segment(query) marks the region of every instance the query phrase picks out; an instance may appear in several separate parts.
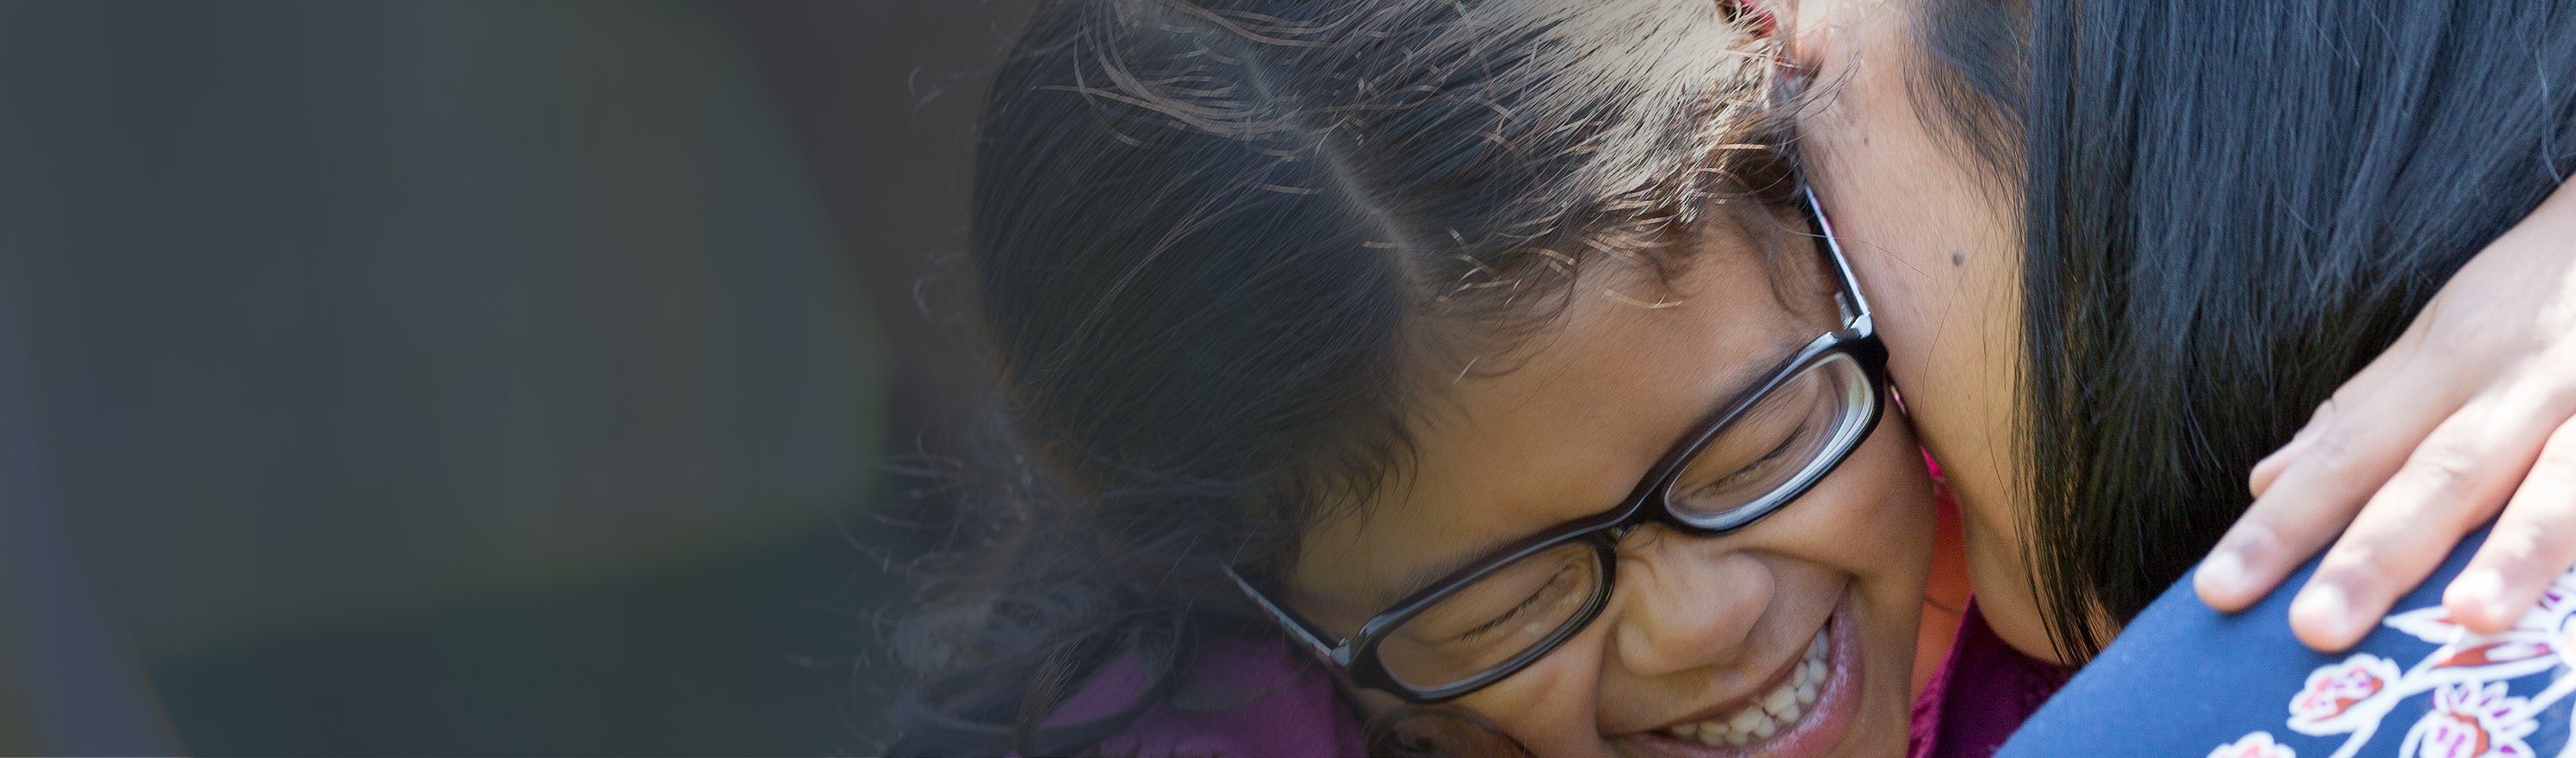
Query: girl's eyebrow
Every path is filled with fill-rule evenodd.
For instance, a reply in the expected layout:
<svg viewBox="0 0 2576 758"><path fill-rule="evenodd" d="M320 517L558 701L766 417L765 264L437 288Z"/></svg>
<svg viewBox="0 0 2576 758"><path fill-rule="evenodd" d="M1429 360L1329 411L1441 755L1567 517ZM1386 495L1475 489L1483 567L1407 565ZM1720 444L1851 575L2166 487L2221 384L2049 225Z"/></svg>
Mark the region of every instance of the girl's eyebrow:
<svg viewBox="0 0 2576 758"><path fill-rule="evenodd" d="M1395 590L1387 601L1391 609L1392 604L1411 598L1442 580L1492 555L1493 551L1507 543L1498 543L1468 552L1463 552L1452 558L1421 565L1407 572L1397 584Z"/></svg>

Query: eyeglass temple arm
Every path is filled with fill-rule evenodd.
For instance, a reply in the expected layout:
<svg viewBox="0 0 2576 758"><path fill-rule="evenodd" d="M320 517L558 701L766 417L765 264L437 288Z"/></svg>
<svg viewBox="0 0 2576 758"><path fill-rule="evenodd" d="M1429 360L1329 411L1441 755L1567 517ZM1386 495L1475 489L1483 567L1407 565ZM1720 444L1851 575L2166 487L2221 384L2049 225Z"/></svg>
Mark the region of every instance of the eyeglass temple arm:
<svg viewBox="0 0 2576 758"><path fill-rule="evenodd" d="M1274 618L1282 628L1288 631L1294 640L1318 656L1339 666L1349 666L1352 652L1340 643L1329 641L1317 630L1308 625L1305 621L1272 602L1266 595L1255 588L1229 566L1222 566L1223 573L1253 602Z"/></svg>
<svg viewBox="0 0 2576 758"><path fill-rule="evenodd" d="M1849 302L1838 301L1838 306L1844 309L1842 315L1851 327L1862 332L1874 331L1871 309L1839 244L1838 238L1811 187L1800 190L1810 216L1816 225L1825 251L1840 285L1842 294Z"/></svg>

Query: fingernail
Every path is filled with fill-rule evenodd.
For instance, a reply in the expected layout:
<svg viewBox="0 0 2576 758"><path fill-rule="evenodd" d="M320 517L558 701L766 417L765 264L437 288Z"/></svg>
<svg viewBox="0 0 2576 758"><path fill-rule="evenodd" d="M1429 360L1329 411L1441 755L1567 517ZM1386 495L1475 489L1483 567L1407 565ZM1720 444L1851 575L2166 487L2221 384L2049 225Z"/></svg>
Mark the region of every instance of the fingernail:
<svg viewBox="0 0 2576 758"><path fill-rule="evenodd" d="M2196 585L2209 593L2233 598L2242 593L2246 580L2245 561L2235 550L2221 549L2206 557L2197 570Z"/></svg>
<svg viewBox="0 0 2576 758"><path fill-rule="evenodd" d="M2454 593L2463 604L2473 605L2490 620L2503 620L2507 613L2502 597L2504 593L2504 580L2501 572L2491 568L2478 568L2465 573L2455 580L2447 592Z"/></svg>
<svg viewBox="0 0 2576 758"><path fill-rule="evenodd" d="M2289 613L2294 623L2328 631L2330 637L2341 638L2348 636L2344 633L2349 626L2350 605L2345 592L2339 587L2331 584L2311 583L2293 601Z"/></svg>

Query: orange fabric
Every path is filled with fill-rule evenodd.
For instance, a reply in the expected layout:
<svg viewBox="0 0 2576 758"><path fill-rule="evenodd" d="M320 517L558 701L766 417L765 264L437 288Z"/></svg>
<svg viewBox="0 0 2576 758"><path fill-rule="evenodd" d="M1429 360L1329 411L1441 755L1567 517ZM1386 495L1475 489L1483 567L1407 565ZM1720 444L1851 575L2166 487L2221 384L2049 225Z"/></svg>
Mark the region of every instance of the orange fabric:
<svg viewBox="0 0 2576 758"><path fill-rule="evenodd" d="M1912 692L1919 697L1942 664L1954 643L1971 592L1964 543L1964 528L1958 505L1938 466L1927 454L1926 461L1933 474L1936 498L1937 520L1932 564L1921 613L1916 652L1912 673Z"/></svg>

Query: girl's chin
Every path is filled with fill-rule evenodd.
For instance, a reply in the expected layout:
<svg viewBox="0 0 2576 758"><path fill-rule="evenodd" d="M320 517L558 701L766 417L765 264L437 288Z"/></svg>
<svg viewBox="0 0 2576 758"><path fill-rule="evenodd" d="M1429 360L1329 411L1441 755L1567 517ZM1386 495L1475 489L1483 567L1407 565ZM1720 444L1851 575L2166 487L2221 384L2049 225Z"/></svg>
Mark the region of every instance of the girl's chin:
<svg viewBox="0 0 2576 758"><path fill-rule="evenodd" d="M1889 699L1868 681L1869 664L1851 594L1847 590L1820 634L1821 645L1814 645L1774 686L1743 709L1710 720L1659 731L1618 736L1610 740L1625 755L1661 758L1821 758L1834 754L1848 742L1875 742L1851 731L1857 725L1884 732L1903 722L1902 704L1884 717L1861 720L1863 705ZM1811 699L1800 688L1811 688Z"/></svg>

